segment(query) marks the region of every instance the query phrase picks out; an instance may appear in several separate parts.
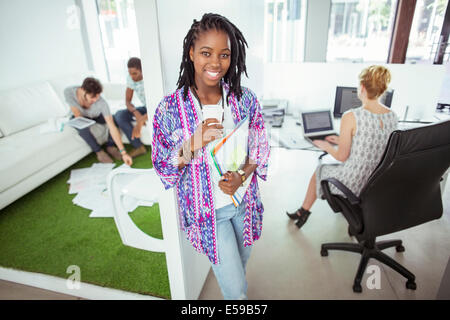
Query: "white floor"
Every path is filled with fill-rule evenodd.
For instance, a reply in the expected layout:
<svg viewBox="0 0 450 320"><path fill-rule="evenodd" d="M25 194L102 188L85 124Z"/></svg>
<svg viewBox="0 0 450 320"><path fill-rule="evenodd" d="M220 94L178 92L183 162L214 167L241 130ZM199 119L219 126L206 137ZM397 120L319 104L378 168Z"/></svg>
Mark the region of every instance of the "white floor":
<svg viewBox="0 0 450 320"><path fill-rule="evenodd" d="M396 253L394 247L384 251L416 275L417 291L405 289L405 279L399 274L374 260L370 260L369 265L379 266L381 278L380 289L367 289L366 281L370 275L366 273L362 281L363 293L353 293L352 286L360 258L359 254L331 250L328 257L320 257L320 247L323 242L349 242L353 240L347 235L347 223L340 214L335 214L323 200L318 200L311 210L313 214L300 231L285 214L286 210L293 211L300 206L310 177L316 166L319 153L278 148L272 150L268 181L260 184L261 194L265 208L262 238L255 243L247 268L248 290L248 299L435 299L450 255L450 178L448 182L443 199L445 213L441 219L401 232L384 237L386 239L402 239L406 252ZM5 281L0 281L0 299L77 299L77 297L68 296ZM204 299L222 299L219 287L211 270L199 298Z"/></svg>
<svg viewBox="0 0 450 320"><path fill-rule="evenodd" d="M293 211L300 206L306 191L308 181L316 166L319 153L278 148L272 148L269 180L260 185L263 202L265 207L262 238L255 243L247 268L248 290L248 299L435 299L450 255L450 185L448 181L444 196L444 214L441 219L404 231L378 239L401 239L406 249L404 253L396 253L395 248L391 248L384 251L416 275L417 291L408 290L405 286L406 279L396 272L372 259L368 264L380 266L381 284L380 289L368 289L365 284L370 274L366 273L362 282L363 292L359 294L352 292L353 281L360 261L360 254L338 251L329 251L329 257L321 257L320 248L322 243L333 242L351 242L352 240L347 234L347 224L342 215L334 213L324 200L318 200L314 205L308 222L299 230L285 214L286 210ZM223 299L213 273L211 271L199 299Z"/></svg>

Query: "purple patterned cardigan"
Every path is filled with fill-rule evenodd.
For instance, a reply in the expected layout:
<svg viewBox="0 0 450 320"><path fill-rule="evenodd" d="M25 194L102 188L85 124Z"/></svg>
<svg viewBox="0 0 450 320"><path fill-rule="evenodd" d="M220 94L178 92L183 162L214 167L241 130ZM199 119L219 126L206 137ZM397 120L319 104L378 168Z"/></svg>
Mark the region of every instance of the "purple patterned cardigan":
<svg viewBox="0 0 450 320"><path fill-rule="evenodd" d="M181 228L186 234L188 239L197 251L206 254L211 262L215 264L219 263L217 251L216 236L216 222L214 198L207 153L205 147L200 151L196 159L179 171L178 166L178 154L184 140L189 139L201 121L195 109L193 98L190 91L186 100L183 99L183 89L179 89L172 94L165 97L158 106L154 114L153 125L152 159L154 168L166 189L176 186L180 224ZM255 94L246 88L242 86L243 93L239 102L233 93L229 98L234 124L249 115L249 157L258 164L244 198L246 205L244 228L244 246L249 246L260 237L262 229L262 214L264 210L261 201L258 184L257 176L266 181L269 154L270 150L260 106ZM225 84L223 84L226 93L228 94L230 88Z"/></svg>

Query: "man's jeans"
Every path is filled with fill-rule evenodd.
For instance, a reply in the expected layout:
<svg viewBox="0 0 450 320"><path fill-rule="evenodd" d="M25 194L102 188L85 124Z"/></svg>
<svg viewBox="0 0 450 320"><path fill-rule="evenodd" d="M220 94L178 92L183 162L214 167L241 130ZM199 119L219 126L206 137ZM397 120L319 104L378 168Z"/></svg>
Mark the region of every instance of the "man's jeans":
<svg viewBox="0 0 450 320"><path fill-rule="evenodd" d="M219 264L216 265L212 264L212 268L221 289L223 295L225 300L247 299L246 265L251 252L251 246L244 247L243 242L243 237L245 210L246 205L244 201L236 208L233 203L217 210L216 213L216 229L217 247L219 259Z"/></svg>
<svg viewBox="0 0 450 320"><path fill-rule="evenodd" d="M127 109L123 109L125 110L120 110L115 113L114 117L115 121L120 129L124 132L131 144L135 149L140 147L143 144L139 138L132 139L132 134L133 126L131 122L134 120L134 115ZM145 106L135 108L142 115L147 114L147 110Z"/></svg>
<svg viewBox="0 0 450 320"><path fill-rule="evenodd" d="M94 152L98 152L101 150L101 146L98 143L96 139L90 130L90 126L86 128L82 129L77 129L77 130L79 134L86 142ZM105 120L102 114L95 118L91 119L97 122L96 123L102 124L106 124ZM108 135L107 146L113 146L115 145L108 128Z"/></svg>

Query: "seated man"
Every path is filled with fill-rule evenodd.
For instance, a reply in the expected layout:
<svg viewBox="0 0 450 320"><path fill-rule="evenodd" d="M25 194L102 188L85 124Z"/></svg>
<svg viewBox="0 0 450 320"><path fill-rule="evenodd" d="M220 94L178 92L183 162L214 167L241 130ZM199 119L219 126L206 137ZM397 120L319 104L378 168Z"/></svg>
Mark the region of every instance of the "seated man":
<svg viewBox="0 0 450 320"><path fill-rule="evenodd" d="M146 105L145 107L146 100L145 99L143 75L142 74L141 62L139 58L134 57L129 59L127 66L129 75L127 76L126 105L127 109L119 110L114 116L115 120L119 127L125 134L134 148L130 153L130 157L135 157L146 153L147 151L139 138L142 127L148 119ZM135 91L139 99L144 105L136 108L131 102ZM132 120L136 119L136 125L133 129Z"/></svg>
<svg viewBox="0 0 450 320"><path fill-rule="evenodd" d="M117 160L121 159L128 165L132 165L132 158L127 153L121 140L120 133L115 124L108 105L106 101L100 96L102 89L100 82L96 79L88 77L83 82L82 87L74 86L69 87L64 90L64 95L66 100L69 105L72 112L75 117L80 117L80 116L94 120L98 123L107 125L109 130L107 145L107 152ZM77 131L80 135L97 155L98 162L107 163L112 163L113 161L108 154L103 151L88 127ZM119 147L120 151L114 146L114 142Z"/></svg>

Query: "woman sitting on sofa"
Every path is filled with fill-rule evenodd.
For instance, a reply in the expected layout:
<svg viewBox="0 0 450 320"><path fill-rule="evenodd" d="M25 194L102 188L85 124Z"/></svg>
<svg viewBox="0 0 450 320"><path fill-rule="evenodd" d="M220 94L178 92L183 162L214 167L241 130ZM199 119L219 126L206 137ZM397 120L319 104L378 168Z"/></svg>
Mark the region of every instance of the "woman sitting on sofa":
<svg viewBox="0 0 450 320"><path fill-rule="evenodd" d="M70 107L72 112L75 117L83 117L91 119L101 124L106 124L109 130L107 145L106 151L117 160L122 160L128 165L132 165L132 159L127 153L121 139L120 133L115 124L108 105L106 101L100 96L103 88L99 81L94 78L89 77L83 80L81 87L75 86L68 87L64 91L65 98ZM112 163L113 161L107 153L103 151L88 127L77 131L96 154L99 162L106 163ZM118 150L114 145L118 146Z"/></svg>

